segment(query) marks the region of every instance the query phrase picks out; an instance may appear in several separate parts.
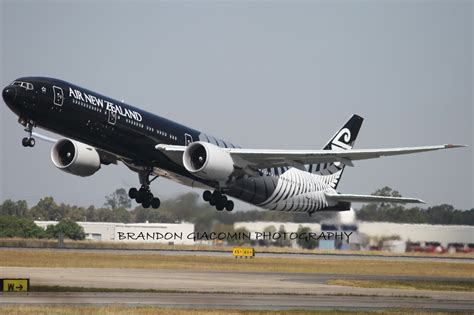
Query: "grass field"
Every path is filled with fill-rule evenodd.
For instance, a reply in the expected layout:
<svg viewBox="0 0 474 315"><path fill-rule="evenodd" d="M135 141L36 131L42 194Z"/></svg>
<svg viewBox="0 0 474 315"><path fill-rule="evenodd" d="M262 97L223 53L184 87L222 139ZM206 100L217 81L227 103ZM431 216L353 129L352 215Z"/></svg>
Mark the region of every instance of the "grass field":
<svg viewBox="0 0 474 315"><path fill-rule="evenodd" d="M87 315L91 314L98 315L110 315L114 314L123 315L144 315L159 314L182 315L216 315L220 314L237 315L268 315L272 314L281 315L285 314L310 315L322 314L321 315L347 314L362 315L369 312L331 311L306 311L298 310L276 311L253 311L227 310L207 310L185 309L177 309L146 307L133 307L99 306L95 307L53 306L7 306L5 307L0 307L0 313L10 315L28 314L47 315L72 314L79 315ZM382 311L371 312L368 314L388 314L392 315L413 314L436 314L434 315L449 314L442 312L432 312L414 311L407 309L402 310Z"/></svg>
<svg viewBox="0 0 474 315"><path fill-rule="evenodd" d="M319 273L326 274L378 275L407 276L442 276L474 279L474 264L463 263L406 261L374 260L360 260L352 258L337 260L310 259L300 258L296 259L288 258L257 257L253 259L232 259L229 252L229 257L185 255L135 254L135 255L101 252L94 253L66 252L48 250L36 251L22 251L8 250L8 255L1 255L0 266L29 267L42 267L105 268L169 269L192 270L205 270L259 272Z"/></svg>
<svg viewBox="0 0 474 315"><path fill-rule="evenodd" d="M115 242L93 241L86 240L80 241L64 240L64 248L83 249L113 249L169 250L202 251L209 251L232 252L232 246L204 245L171 245L155 243L133 243ZM457 257L461 258L470 257L474 257L474 253L467 254L465 253L442 254L438 253L421 253L417 252L403 253L393 253L385 251L352 251L330 250L310 250L297 248L283 247L257 247L255 252L282 253L318 254L353 255L371 255L394 256L414 256L443 257ZM58 248L58 240L44 239L5 238L0 238L0 247L45 248Z"/></svg>
<svg viewBox="0 0 474 315"><path fill-rule="evenodd" d="M404 289L427 290L450 291L455 291L474 292L474 282L470 281L426 281L404 280L356 280L338 279L336 280L329 280L325 283L329 285L337 285L367 288L381 288Z"/></svg>

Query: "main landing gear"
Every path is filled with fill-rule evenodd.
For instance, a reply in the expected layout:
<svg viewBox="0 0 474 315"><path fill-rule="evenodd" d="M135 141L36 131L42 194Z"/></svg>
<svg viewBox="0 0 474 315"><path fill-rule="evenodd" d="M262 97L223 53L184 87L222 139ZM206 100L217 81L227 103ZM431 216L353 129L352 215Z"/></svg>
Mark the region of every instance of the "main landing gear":
<svg viewBox="0 0 474 315"><path fill-rule="evenodd" d="M207 190L203 192L203 197L204 201L209 202L210 206L215 206L218 211L222 211L224 208L228 211L232 211L234 209L234 205L233 201L226 199L228 198L217 190L211 193L212 192Z"/></svg>
<svg viewBox="0 0 474 315"><path fill-rule="evenodd" d="M137 203L142 204L143 208L149 208L150 206L155 209L158 209L160 205L160 199L154 196L149 187L150 183L155 180L159 176L155 176L152 180L149 180L149 175L150 177L151 172L147 172L145 173L139 173L140 180L141 184L141 188L139 189L135 188L131 188L128 193L130 198L136 200Z"/></svg>
<svg viewBox="0 0 474 315"><path fill-rule="evenodd" d="M34 122L30 120L29 120L25 122L25 131L28 132L28 137L24 137L22 140L22 145L25 147L34 147L35 145L35 140L32 136L32 131L34 126Z"/></svg>

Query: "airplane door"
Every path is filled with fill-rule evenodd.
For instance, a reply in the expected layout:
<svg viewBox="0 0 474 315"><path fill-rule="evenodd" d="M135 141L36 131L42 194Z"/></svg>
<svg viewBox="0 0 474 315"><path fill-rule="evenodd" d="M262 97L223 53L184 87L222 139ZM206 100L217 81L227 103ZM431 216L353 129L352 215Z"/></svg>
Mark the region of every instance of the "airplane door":
<svg viewBox="0 0 474 315"><path fill-rule="evenodd" d="M118 112L114 111L109 110L108 113L109 113L108 116L108 123L112 125L115 125L117 120L117 113Z"/></svg>
<svg viewBox="0 0 474 315"><path fill-rule="evenodd" d="M187 146L193 142L193 140L192 136L186 133L185 136L185 146Z"/></svg>
<svg viewBox="0 0 474 315"><path fill-rule="evenodd" d="M64 96L62 88L55 86L53 86L54 97L53 100L54 105L61 106L63 105L64 97Z"/></svg>

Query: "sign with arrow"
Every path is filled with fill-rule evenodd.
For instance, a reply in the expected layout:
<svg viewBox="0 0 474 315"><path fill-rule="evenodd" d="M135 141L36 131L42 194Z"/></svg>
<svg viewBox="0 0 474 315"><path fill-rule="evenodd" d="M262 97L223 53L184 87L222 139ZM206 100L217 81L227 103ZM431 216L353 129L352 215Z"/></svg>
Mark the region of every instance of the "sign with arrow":
<svg viewBox="0 0 474 315"><path fill-rule="evenodd" d="M1 286L3 292L28 292L29 290L29 279L23 278L25 279L20 279L16 278L18 279L0 279Z"/></svg>

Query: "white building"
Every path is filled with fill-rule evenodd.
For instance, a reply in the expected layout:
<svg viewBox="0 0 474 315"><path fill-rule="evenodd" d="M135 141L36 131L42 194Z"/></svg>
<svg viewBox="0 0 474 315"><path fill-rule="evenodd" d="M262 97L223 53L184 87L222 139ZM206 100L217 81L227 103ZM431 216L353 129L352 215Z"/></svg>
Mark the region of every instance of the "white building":
<svg viewBox="0 0 474 315"><path fill-rule="evenodd" d="M169 223L134 223L130 224L101 222L76 222L83 227L86 235L86 239L91 240L113 242L126 242L149 243L173 244L180 245L194 245L194 224L188 223L179 223L175 224ZM54 225L58 223L57 221L34 221L38 226L45 228L49 225Z"/></svg>
<svg viewBox="0 0 474 315"><path fill-rule="evenodd" d="M401 243L393 240L386 242L385 249L396 252L404 252L407 241L424 243L425 242L438 242L445 247L450 243L461 243L465 244L474 243L474 226L456 225L405 224L398 223L376 222L368 222L356 221L352 224L342 224L336 220L321 223L322 225L314 223L297 223L275 222L236 222L233 229L245 228L253 234L257 232L263 232L267 227L272 226L277 232L283 225L287 233L296 232L300 226L309 227L312 232L329 231L340 231L347 230L348 226L353 232L348 243L340 248L357 250L367 248L369 244L369 238L379 239L384 237L399 236ZM328 249L339 248L334 241L320 241L319 248ZM297 246L296 242L292 242L292 246Z"/></svg>
<svg viewBox="0 0 474 315"><path fill-rule="evenodd" d="M408 224L381 222L358 222L359 232L371 237L380 237L399 236L402 241L421 242L429 242L431 241L440 242L442 246L446 247L449 243L474 243L474 226L460 225L441 225L419 224Z"/></svg>

